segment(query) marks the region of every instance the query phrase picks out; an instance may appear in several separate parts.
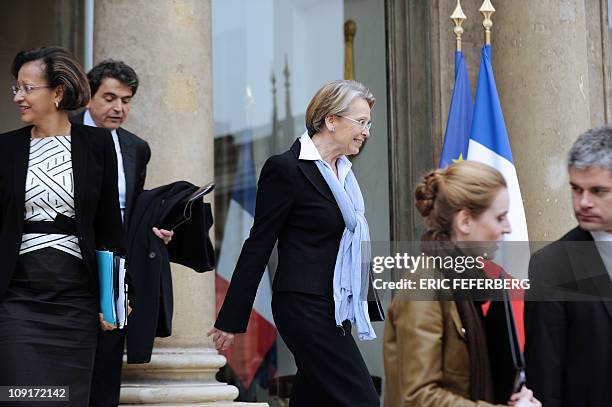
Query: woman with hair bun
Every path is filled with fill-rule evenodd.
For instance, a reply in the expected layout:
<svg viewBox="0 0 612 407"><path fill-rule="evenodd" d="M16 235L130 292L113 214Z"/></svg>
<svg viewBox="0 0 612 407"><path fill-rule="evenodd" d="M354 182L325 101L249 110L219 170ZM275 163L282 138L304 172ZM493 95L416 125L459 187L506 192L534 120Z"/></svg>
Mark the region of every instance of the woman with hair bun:
<svg viewBox="0 0 612 407"><path fill-rule="evenodd" d="M469 299L458 299L421 301L404 298L398 292L388 310L384 333L385 407L488 407L493 405L493 387L482 314L480 303ZM460 161L445 168L431 171L422 178L415 191L415 204L428 226L421 240L454 253L460 252L465 244L501 240L503 235L511 231L507 217L509 197L505 180L498 171L484 164L468 161ZM541 405L524 386L520 392L512 395L507 404L517 407L537 407Z"/></svg>
<svg viewBox="0 0 612 407"><path fill-rule="evenodd" d="M69 111L84 107L90 99L89 83L78 62L64 49L56 47L43 47L18 53L13 61L12 72L16 81L12 88L14 102L26 127L0 135L0 149L5 159L0 160L0 317L0 386L67 386L69 401L45 401L39 405L88 406L92 367L96 346L99 307L98 278L95 249L101 247L122 252L122 227L118 201L117 168L114 146L110 133L106 130L69 123ZM28 406L40 404L29 401Z"/></svg>

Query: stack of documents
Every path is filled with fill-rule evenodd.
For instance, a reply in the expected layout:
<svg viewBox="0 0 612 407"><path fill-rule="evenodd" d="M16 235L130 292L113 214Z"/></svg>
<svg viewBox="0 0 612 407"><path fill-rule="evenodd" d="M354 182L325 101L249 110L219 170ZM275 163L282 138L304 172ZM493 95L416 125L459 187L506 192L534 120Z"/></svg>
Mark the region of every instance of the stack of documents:
<svg viewBox="0 0 612 407"><path fill-rule="evenodd" d="M128 287L125 281L126 274L125 261L124 257L114 255L113 252L96 250L96 254L99 274L100 298L100 308L105 321L116 326L121 329L127 325L128 309Z"/></svg>

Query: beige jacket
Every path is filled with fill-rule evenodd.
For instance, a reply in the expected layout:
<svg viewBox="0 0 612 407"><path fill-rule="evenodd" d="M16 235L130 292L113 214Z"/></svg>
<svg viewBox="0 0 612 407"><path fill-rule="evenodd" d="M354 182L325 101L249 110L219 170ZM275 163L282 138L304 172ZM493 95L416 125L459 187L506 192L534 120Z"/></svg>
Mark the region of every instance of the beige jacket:
<svg viewBox="0 0 612 407"><path fill-rule="evenodd" d="M385 378L384 407L492 407L490 403L479 401L475 402L469 399L470 389L469 377L470 363L467 344L465 337L466 333L454 301L409 301L401 299L399 295L392 301L387 314L384 332L384 356Z"/></svg>

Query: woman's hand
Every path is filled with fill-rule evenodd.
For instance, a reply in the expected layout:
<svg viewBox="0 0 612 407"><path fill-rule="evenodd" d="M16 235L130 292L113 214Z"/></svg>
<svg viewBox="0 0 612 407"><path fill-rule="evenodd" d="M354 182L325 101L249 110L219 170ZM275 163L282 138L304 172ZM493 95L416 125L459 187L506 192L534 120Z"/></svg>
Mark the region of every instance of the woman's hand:
<svg viewBox="0 0 612 407"><path fill-rule="evenodd" d="M206 333L208 337L212 336L213 341L217 350L225 350L232 346L235 338L235 334L225 332L216 328L212 328L211 330Z"/></svg>
<svg viewBox="0 0 612 407"><path fill-rule="evenodd" d="M105 321L102 313L99 313L99 316L100 326L103 331L111 331L117 329L116 325L114 325Z"/></svg>
<svg viewBox="0 0 612 407"><path fill-rule="evenodd" d="M513 394L510 399L508 403L510 406L519 407L542 407L542 403L533 396L533 392L525 386L523 386L520 392Z"/></svg>
<svg viewBox="0 0 612 407"><path fill-rule="evenodd" d="M170 242L174 234L174 231L170 231L163 229L158 229L157 227L153 227L152 230L154 234L158 237L163 240L166 245Z"/></svg>

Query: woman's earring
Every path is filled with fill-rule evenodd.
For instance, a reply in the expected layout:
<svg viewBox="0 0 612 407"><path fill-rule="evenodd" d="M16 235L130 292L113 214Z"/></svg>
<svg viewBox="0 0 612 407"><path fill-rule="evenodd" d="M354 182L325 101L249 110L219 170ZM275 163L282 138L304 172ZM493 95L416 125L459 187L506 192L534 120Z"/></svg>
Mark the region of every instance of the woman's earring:
<svg viewBox="0 0 612 407"><path fill-rule="evenodd" d="M59 110L59 103L60 102L56 101L54 103L57 110Z"/></svg>
<svg viewBox="0 0 612 407"><path fill-rule="evenodd" d="M331 130L332 133L335 132L335 127L332 127Z"/></svg>

